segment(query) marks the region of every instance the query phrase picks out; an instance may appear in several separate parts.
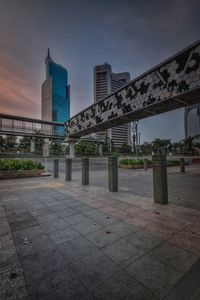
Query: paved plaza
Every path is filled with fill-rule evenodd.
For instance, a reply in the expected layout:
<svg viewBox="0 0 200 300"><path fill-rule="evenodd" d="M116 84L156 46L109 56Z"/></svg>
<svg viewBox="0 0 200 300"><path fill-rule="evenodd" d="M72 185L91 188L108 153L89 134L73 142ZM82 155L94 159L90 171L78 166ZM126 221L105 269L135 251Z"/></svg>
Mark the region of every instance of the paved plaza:
<svg viewBox="0 0 200 300"><path fill-rule="evenodd" d="M186 167L186 174L181 174L178 167L168 167L169 205L154 204L153 200L152 177L152 170L129 170L119 169L119 192L111 193L107 191L107 169L99 166L91 166L90 186L82 186L80 168L74 169L71 182L65 182L63 168L58 179L52 177L0 180L0 299L69 300L108 300L116 300L120 299L133 300L200 300L200 295L200 184L200 165Z"/></svg>

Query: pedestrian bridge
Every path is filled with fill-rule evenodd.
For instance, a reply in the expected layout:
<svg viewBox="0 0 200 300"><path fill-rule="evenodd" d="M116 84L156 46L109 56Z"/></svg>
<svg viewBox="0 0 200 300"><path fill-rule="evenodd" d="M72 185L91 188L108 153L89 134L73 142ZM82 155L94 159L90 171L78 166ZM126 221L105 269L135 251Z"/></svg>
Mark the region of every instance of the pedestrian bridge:
<svg viewBox="0 0 200 300"><path fill-rule="evenodd" d="M9 135L20 136L39 137L44 138L59 139L63 139L64 137L64 124L58 122L46 121L18 116L4 114L0 114L0 135Z"/></svg>
<svg viewBox="0 0 200 300"><path fill-rule="evenodd" d="M180 108L186 106L200 102L200 40L193 44L151 69L100 101L88 107L65 122L65 133L67 137L76 138L95 132L104 130L111 127L145 118Z"/></svg>

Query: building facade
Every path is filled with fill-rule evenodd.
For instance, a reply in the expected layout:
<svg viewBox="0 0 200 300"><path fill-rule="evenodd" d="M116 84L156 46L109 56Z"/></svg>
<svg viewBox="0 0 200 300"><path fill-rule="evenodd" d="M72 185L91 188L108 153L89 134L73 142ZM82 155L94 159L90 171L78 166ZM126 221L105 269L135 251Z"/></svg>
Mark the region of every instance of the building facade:
<svg viewBox="0 0 200 300"><path fill-rule="evenodd" d="M68 84L68 73L66 69L62 66L58 64L53 61L50 55L49 48L48 53L45 60L46 70L46 79L42 85L42 120L45 120L59 122L64 122L70 118L70 87Z"/></svg>
<svg viewBox="0 0 200 300"><path fill-rule="evenodd" d="M194 137L198 135L200 135L200 102L199 104L195 104L187 107L185 109L185 138Z"/></svg>
<svg viewBox="0 0 200 300"><path fill-rule="evenodd" d="M98 65L94 67L94 101L95 103L99 101L116 90L123 86L130 81L130 75L128 72L118 73L113 73L111 66L107 63L102 65ZM121 125L96 134L98 139L105 139L106 137L111 141L113 146L119 149L123 144L127 144L131 145L131 123L127 124Z"/></svg>

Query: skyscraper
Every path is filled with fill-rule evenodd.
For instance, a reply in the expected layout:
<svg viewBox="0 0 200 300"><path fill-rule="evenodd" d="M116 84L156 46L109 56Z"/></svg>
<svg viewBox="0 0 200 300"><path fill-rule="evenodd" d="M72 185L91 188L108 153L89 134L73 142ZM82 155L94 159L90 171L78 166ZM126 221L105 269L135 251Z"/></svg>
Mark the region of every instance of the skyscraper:
<svg viewBox="0 0 200 300"><path fill-rule="evenodd" d="M200 102L199 104L195 104L187 107L185 109L185 138L193 137L197 135L200 135Z"/></svg>
<svg viewBox="0 0 200 300"><path fill-rule="evenodd" d="M130 75L128 72L118 73L112 73L111 65L107 63L102 65L98 65L94 67L94 102L97 102L104 98L108 95L121 87L130 81ZM106 133L109 139L112 140L114 147L118 148L125 144L131 144L131 124L129 123L108 129L106 132L101 132L97 133L97 137L101 139L105 138Z"/></svg>
<svg viewBox="0 0 200 300"><path fill-rule="evenodd" d="M68 84L68 73L66 69L62 66L54 62L51 58L49 48L48 50L47 56L45 60L46 70L46 79L42 85L42 120L47 120L52 121L63 122L70 118L70 87Z"/></svg>

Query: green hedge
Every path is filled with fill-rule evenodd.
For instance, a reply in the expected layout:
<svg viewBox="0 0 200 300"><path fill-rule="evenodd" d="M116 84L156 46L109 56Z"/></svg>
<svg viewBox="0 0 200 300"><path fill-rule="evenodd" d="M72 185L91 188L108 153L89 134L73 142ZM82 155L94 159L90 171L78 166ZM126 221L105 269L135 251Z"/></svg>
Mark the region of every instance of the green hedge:
<svg viewBox="0 0 200 300"><path fill-rule="evenodd" d="M143 165L144 163L144 159L140 159L136 160L137 159L131 159L127 158L125 159L121 159L119 163L122 165ZM149 165L150 164L153 162L151 160L147 160Z"/></svg>
<svg viewBox="0 0 200 300"><path fill-rule="evenodd" d="M16 160L6 159L4 160L0 160L0 171L18 170L35 170L44 169L44 166L39 162L35 162L31 160Z"/></svg>

